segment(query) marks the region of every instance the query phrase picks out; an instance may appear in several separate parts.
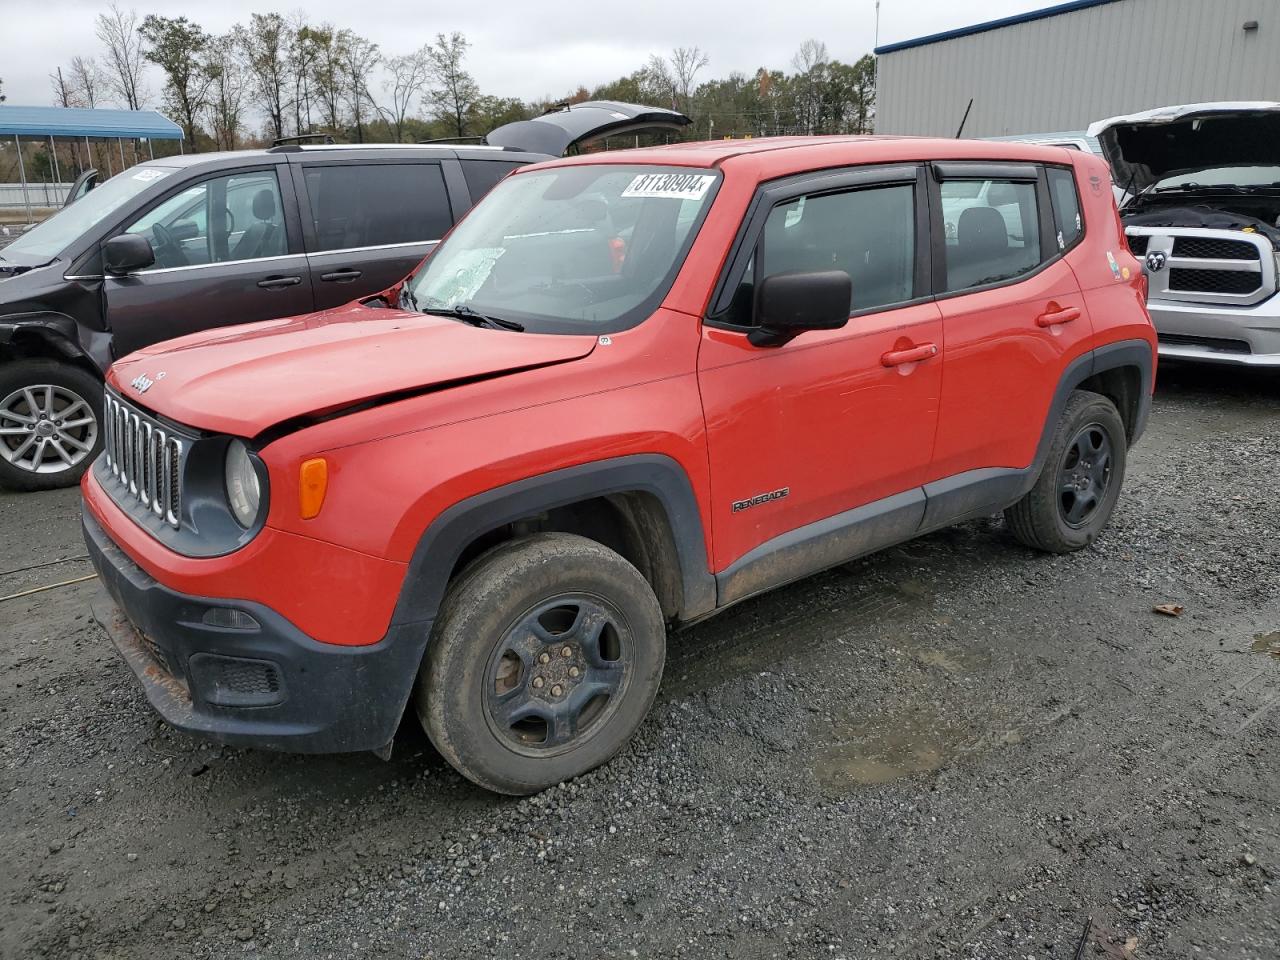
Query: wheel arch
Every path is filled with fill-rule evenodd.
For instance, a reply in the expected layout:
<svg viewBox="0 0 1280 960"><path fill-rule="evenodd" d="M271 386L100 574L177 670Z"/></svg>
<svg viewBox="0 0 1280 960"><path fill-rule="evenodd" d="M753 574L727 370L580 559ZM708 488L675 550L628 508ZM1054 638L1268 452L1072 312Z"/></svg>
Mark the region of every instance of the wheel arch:
<svg viewBox="0 0 1280 960"><path fill-rule="evenodd" d="M687 621L712 611L717 603L715 581L709 570L703 523L691 482L678 461L664 455L642 454L588 463L521 480L469 497L446 510L424 531L410 559L404 585L392 619L393 625L433 620L450 580L469 562L489 548L525 533L547 531L575 533L609 546L637 567L653 588L669 622Z"/></svg>
<svg viewBox="0 0 1280 960"><path fill-rule="evenodd" d="M1072 392L1079 390L1089 390L1107 397L1116 405L1126 429L1128 443L1130 447L1143 435L1149 416L1155 376L1155 354L1152 346L1147 340L1127 340L1104 345L1079 357L1069 365L1060 380L1047 418L1034 465L1037 474L1052 441L1053 431Z"/></svg>
<svg viewBox="0 0 1280 960"><path fill-rule="evenodd" d="M69 363L101 379L103 372L76 340L76 322L70 317L60 313L42 312L7 317L0 324L0 364L29 359L48 359Z"/></svg>

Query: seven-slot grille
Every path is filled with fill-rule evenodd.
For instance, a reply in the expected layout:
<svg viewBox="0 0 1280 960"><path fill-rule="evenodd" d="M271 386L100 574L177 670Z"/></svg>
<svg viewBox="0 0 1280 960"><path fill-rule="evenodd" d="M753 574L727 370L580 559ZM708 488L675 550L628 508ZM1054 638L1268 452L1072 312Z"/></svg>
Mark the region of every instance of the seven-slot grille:
<svg viewBox="0 0 1280 960"><path fill-rule="evenodd" d="M108 471L115 484L110 490L118 499L131 498L175 528L180 525L181 488L181 463L186 441L162 426L158 421L128 404L108 390L105 395L104 418L104 447Z"/></svg>

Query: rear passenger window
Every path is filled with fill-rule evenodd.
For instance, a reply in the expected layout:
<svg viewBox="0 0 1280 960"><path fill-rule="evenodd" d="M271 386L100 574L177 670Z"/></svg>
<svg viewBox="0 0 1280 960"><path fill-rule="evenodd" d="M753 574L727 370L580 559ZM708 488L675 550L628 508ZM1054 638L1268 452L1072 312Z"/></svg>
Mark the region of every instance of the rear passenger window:
<svg viewBox="0 0 1280 960"><path fill-rule="evenodd" d="M1060 250L1065 250L1073 246L1083 233L1083 223L1079 198L1074 175L1071 170L1053 167L1048 167L1047 174L1057 230L1057 242Z"/></svg>
<svg viewBox="0 0 1280 960"><path fill-rule="evenodd" d="M316 239L315 251L337 250L437 240L452 226L452 214L440 166L433 164L342 164L306 167L305 175Z"/></svg>
<svg viewBox="0 0 1280 960"><path fill-rule="evenodd" d="M479 160L472 161L464 160L462 166L465 179L473 203L478 201L504 177L522 164L510 162Z"/></svg>
<svg viewBox="0 0 1280 960"><path fill-rule="evenodd" d="M940 186L945 228L947 291L958 291L1014 279L1035 269L1041 261L1040 232L1035 183L998 180L948 180Z"/></svg>
<svg viewBox="0 0 1280 960"><path fill-rule="evenodd" d="M849 274L852 282L851 312L883 307L912 300L915 256L915 220L914 185L902 185L866 189L843 193L801 197L774 207L766 222L757 255L740 284L724 321L743 325L750 324L753 285L757 268L762 278L781 273L841 270Z"/></svg>

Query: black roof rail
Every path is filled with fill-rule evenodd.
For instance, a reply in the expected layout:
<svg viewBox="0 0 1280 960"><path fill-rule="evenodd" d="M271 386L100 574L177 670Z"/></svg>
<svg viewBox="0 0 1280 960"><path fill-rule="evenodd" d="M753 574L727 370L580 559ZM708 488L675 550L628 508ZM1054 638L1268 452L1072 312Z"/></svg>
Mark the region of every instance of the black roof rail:
<svg viewBox="0 0 1280 960"><path fill-rule="evenodd" d="M475 142L483 144L486 139L482 136L455 136L449 137L435 138L415 141L419 145L445 144L456 143L468 143Z"/></svg>
<svg viewBox="0 0 1280 960"><path fill-rule="evenodd" d="M300 149L302 144L312 142L331 145L337 143L333 134L324 132L274 138L269 152L292 152Z"/></svg>

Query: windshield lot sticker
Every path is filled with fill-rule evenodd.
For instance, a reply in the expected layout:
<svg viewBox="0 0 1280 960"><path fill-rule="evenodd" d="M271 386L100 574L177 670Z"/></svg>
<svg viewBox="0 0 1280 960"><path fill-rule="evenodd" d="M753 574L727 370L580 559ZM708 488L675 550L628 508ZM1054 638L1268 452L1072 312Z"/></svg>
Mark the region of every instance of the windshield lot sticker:
<svg viewBox="0 0 1280 960"><path fill-rule="evenodd" d="M166 171L154 169L147 169L139 171L133 175L132 179L144 182L150 182L162 178L166 175Z"/></svg>
<svg viewBox="0 0 1280 960"><path fill-rule="evenodd" d="M714 180L714 175L684 174L642 174L637 176L620 195L625 198L665 198L685 200L691 199L696 200L703 198Z"/></svg>

